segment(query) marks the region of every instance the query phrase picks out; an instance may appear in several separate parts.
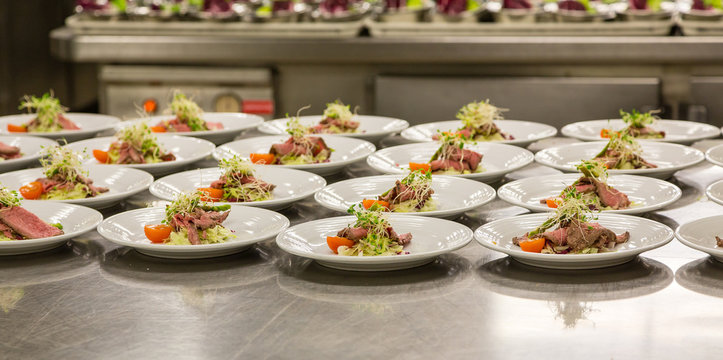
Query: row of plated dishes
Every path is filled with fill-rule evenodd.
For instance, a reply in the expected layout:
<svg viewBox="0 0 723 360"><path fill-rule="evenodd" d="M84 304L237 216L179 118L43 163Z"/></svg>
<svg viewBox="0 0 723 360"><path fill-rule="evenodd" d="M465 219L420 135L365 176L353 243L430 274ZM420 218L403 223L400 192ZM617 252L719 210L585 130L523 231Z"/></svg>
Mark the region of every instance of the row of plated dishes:
<svg viewBox="0 0 723 360"><path fill-rule="evenodd" d="M524 145L556 134L555 128L535 123L502 119L502 111L485 101L468 104L457 114L458 120L420 125L410 128L404 120L351 114L349 107L337 102L329 104L323 115L265 121L246 114L203 113L187 98L176 95L169 117L122 122L110 117L59 112L72 129L34 133L47 138L27 136L44 114L0 117L1 128L17 131L1 138L3 155L16 146L25 155L0 162L2 197L0 251L6 255L44 250L95 228L108 240L156 257L199 258L230 254L275 235L280 248L297 255L312 258L327 266L356 270L388 270L419 265L433 260L437 255L461 248L473 238L472 230L458 223L440 218L452 218L492 201L498 194L504 201L536 211L552 211L554 215L534 214L504 219L482 225L473 235L483 245L539 267L588 268L618 264L672 240L673 230L652 220L620 214L638 214L671 205L682 195L679 188L667 182L629 174L668 178L676 171L703 161L705 155L696 149L664 141L688 142L720 136L720 129L703 124L655 119L649 114L624 114L621 120L578 123L565 126L563 134L589 140L590 132L611 139L550 148L533 154L513 144ZM287 218L275 212L312 195L323 206L352 216L316 220L289 228ZM103 220L99 212L79 205L97 208L109 207L150 187L151 194L170 202L168 206L128 211ZM495 190L488 185L534 161L576 174L544 176L510 182ZM389 175L350 179L327 186L322 176L340 171L347 165L365 159L372 168ZM714 239L723 229L705 227L712 234L686 234L680 231L699 228L682 226L677 236L685 243L723 257ZM212 154L221 167L186 171L153 180L153 176L170 174ZM377 149L371 142L401 131L403 138L420 143ZM233 141L217 147L209 140L221 143L252 127L271 135ZM122 149L138 144L138 155L149 162L137 164L110 164L119 160L134 158ZM723 145L707 151L709 161L723 165ZM87 194L74 199L59 199L58 193L76 191L79 185ZM708 196L721 202L721 181L710 186ZM116 136L79 140L114 127ZM12 167L36 164L39 157L44 167L8 172ZM80 181L64 189L57 174ZM45 138L78 140L60 147ZM15 209L23 206L38 219L18 220L28 214ZM598 241L579 244L580 237L592 236ZM187 130L189 137L168 134L174 130ZM26 200L20 205L13 190L19 190ZM660 141L635 141L631 134ZM307 158L295 152L310 151ZM603 213L589 214L592 207ZM579 224L577 233L568 227Z"/></svg>

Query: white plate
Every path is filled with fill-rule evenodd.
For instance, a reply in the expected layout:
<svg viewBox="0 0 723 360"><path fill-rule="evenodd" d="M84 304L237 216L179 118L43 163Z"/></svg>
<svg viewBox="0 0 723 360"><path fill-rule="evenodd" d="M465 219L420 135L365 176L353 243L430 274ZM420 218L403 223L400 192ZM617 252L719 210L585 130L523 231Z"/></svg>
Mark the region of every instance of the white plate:
<svg viewBox="0 0 723 360"><path fill-rule="evenodd" d="M533 153L516 146L488 142L486 143L478 142L477 144L469 144L464 147L484 155L480 165L485 171L478 173L455 175L450 176L463 177L490 183L500 180L505 174L519 169L533 162ZM429 142L396 146L382 149L367 158L367 163L376 170L388 174L403 174L408 172L408 162L427 163L439 147L438 143Z"/></svg>
<svg viewBox="0 0 723 360"><path fill-rule="evenodd" d="M255 166L255 173L257 178L277 186L272 192L273 198L268 200L252 202L241 202L219 203L220 204L255 206L275 210L281 209L312 195L326 186L326 181L320 176L303 171L285 168L268 166ZM207 187L224 172L218 168L206 168L178 173L164 177L154 182L150 189L151 194L164 200L171 201L180 193L194 190L200 187Z"/></svg>
<svg viewBox="0 0 723 360"><path fill-rule="evenodd" d="M715 236L723 237L723 214L714 216L703 218L686 223L678 227L675 233L676 238L684 244L692 248L709 254L719 261L723 262L723 248L716 246L716 241Z"/></svg>
<svg viewBox="0 0 723 360"><path fill-rule="evenodd" d="M174 154L177 160L151 164L102 164L102 166L115 167L128 167L143 170L155 176L164 175L178 170L186 166L203 159L212 153L215 147L211 142L204 140L190 137L178 136L164 136L158 137L159 142L165 150ZM114 137L101 137L77 142L65 145L75 151L81 153L86 150L84 164L95 165L99 164L92 154L92 150L97 149L104 150L108 150L110 144L116 140Z"/></svg>
<svg viewBox="0 0 723 360"><path fill-rule="evenodd" d="M41 137L27 136L15 136L11 135L3 136L0 135L0 141L8 145L19 147L22 157L16 159L0 160L0 172L5 172L15 170L32 165L39 166L38 159L40 158L43 147L52 147L58 144L53 140Z"/></svg>
<svg viewBox="0 0 723 360"><path fill-rule="evenodd" d="M657 120L651 127L658 131L665 131L665 137L661 139L639 139L642 141L654 141L671 142L685 144L690 144L696 141L705 139L719 137L720 131L717 127L707 124L689 121L673 120ZM565 136L571 137L587 141L597 141L602 140L600 133L602 129L611 129L615 131L621 130L627 126L621 119L612 119L608 120L595 120L578 122L566 125L561 129L561 133Z"/></svg>
<svg viewBox="0 0 723 360"><path fill-rule="evenodd" d="M432 211L403 213L394 213L401 215L413 215L449 218L454 217L468 211L487 204L495 198L495 192L493 188L486 184L462 178L449 176L434 176L432 183L433 194L432 198L436 203L436 209ZM393 187L396 180L402 179L405 175L384 175L358 178L337 182L316 193L315 198L318 203L329 209L345 213L349 207L360 202L364 199L375 199L381 194Z"/></svg>
<svg viewBox="0 0 723 360"><path fill-rule="evenodd" d="M364 159L375 151L375 146L369 142L363 140L345 137L325 135L314 135L323 138L328 147L335 150L330 155L329 162L314 164L292 165L263 165L268 166L284 167L303 170L320 175L329 175L342 170L345 166ZM290 136L263 136L252 138L239 140L225 144L217 148L213 153L214 158L219 160L233 157L235 155L248 160L251 153L268 153L272 144L285 142Z"/></svg>
<svg viewBox="0 0 723 360"><path fill-rule="evenodd" d="M676 186L666 181L647 177L630 175L616 175L608 177L608 184L626 194L632 203L631 208L616 210L604 210L616 213L627 214L639 214L659 209L674 203L682 196L682 191ZM514 181L506 184L498 189L498 196L503 200L511 204L529 209L537 212L552 211L556 210L538 202L541 200L558 196L564 188L570 185L575 181L580 178L581 174L562 174L537 177L531 177Z"/></svg>
<svg viewBox="0 0 723 360"><path fill-rule="evenodd" d="M326 236L335 236L338 231L355 222L357 217L351 216L337 217L307 222L290 228L277 235L276 242L281 249L295 255L316 260L319 264L336 269L359 271L383 271L403 269L419 266L433 261L436 256L462 248L470 242L472 237L472 231L465 226L452 221L433 218L392 214L389 218L390 223L396 232L400 234L411 232L413 237L410 243L403 248L410 254L390 256L342 256L334 254L329 248L326 240Z"/></svg>
<svg viewBox="0 0 723 360"><path fill-rule="evenodd" d="M710 162L718 166L719 166L723 167L723 144L721 144L713 147L707 150L705 154L706 159Z"/></svg>
<svg viewBox="0 0 723 360"><path fill-rule="evenodd" d="M63 227L64 234L57 236L44 238L12 241L0 241L0 255L16 255L43 251L57 247L63 244L68 240L86 233L92 230L101 222L103 218L100 212L86 207L70 204L65 204L53 202L35 202L23 201L21 206L27 210L34 214L47 223L60 223Z"/></svg>
<svg viewBox="0 0 723 360"><path fill-rule="evenodd" d="M525 147L535 141L554 136L557 134L557 129L549 125L534 122L514 120L496 120L495 123L503 132L514 136L515 140L504 140L495 142L510 144ZM433 141L432 137L439 131L454 131L464 126L460 120L452 120L450 121L434 122L417 125L405 130L401 134L402 137L408 140L418 142L424 142Z"/></svg>
<svg viewBox="0 0 723 360"><path fill-rule="evenodd" d="M355 115L354 120L359 122L359 127L357 133L328 134L331 135L342 136L360 139L375 143L387 136L397 133L409 127L409 123L404 120L389 117L362 115ZM286 134L288 118L278 119L265 122L258 126L259 131L267 134L276 135ZM315 115L313 116L304 116L300 117L300 123L306 126L310 126L317 125L322 119L322 115Z"/></svg>
<svg viewBox="0 0 723 360"><path fill-rule="evenodd" d="M525 252L511 242L514 236L520 236L542 224L551 215L547 214L532 214L506 218L488 223L478 228L475 232L475 239L482 245L490 249L508 254L518 261L525 264L539 267L559 269L588 269L612 266L624 263L633 259L640 253L651 250L666 244L673 239L673 230L663 224L647 219L633 216L607 213L600 213L597 222L618 234L630 231L630 240L615 247L615 251L595 254L546 254Z"/></svg>
<svg viewBox="0 0 723 360"><path fill-rule="evenodd" d="M723 206L723 180L720 180L713 183L706 188L706 196L713 201Z"/></svg>
<svg viewBox="0 0 723 360"><path fill-rule="evenodd" d="M215 122L223 124L223 129L202 131L167 133L165 134L170 134L188 136L202 139L210 141L217 145L232 141L237 136L247 130L256 127L264 121L262 117L255 115L243 113L204 112L201 117L205 121ZM154 126L163 120L171 120L175 118L175 115L159 115L146 118L135 119L122 122L116 126L116 131L123 127L129 126L141 122L146 121L149 126ZM164 135L164 133L158 133L158 135Z"/></svg>
<svg viewBox="0 0 723 360"><path fill-rule="evenodd" d="M98 227L99 234L108 240L119 245L131 247L144 254L157 257L177 259L195 259L222 256L242 251L256 243L273 237L289 226L289 220L282 215L272 211L254 207L236 206L231 209L228 218L221 224L228 229L232 230L237 237L224 243L200 245L175 245L153 244L145 237L144 226L151 224L160 224L164 216L164 207L145 208L124 212L104 220Z"/></svg>
<svg viewBox="0 0 723 360"><path fill-rule="evenodd" d="M642 158L659 167L651 169L631 169L625 170L613 169L608 171L611 175L618 174L629 174L642 175L665 179L670 177L677 171L701 162L705 157L701 151L693 148L677 144L657 142L644 142L640 143L642 150ZM590 160L599 153L607 143L607 141L595 142L577 143L544 149L535 154L535 160L544 165L568 172L577 172L576 166L583 160Z"/></svg>
<svg viewBox="0 0 723 360"><path fill-rule="evenodd" d="M95 186L107 187L109 191L90 198L71 200L25 200L25 203L34 202L55 202L81 205L97 209L107 208L148 188L153 181L153 177L145 171L130 168L110 167L102 165L86 165L85 168L89 171L89 176ZM6 187L10 189L17 190L22 186L27 184L41 177L45 177L42 168L29 169L0 174L0 182Z"/></svg>
<svg viewBox="0 0 723 360"><path fill-rule="evenodd" d="M56 132L46 133L35 132L31 133L9 133L7 130L7 124L23 125L35 118L35 114L24 114L4 116L0 117L0 134L4 135L21 136L34 136L57 140L64 139L68 142L76 141L93 137L103 131L111 128L121 121L119 118L112 116L99 114L81 113L66 113L65 116L79 126L80 130L65 130Z"/></svg>

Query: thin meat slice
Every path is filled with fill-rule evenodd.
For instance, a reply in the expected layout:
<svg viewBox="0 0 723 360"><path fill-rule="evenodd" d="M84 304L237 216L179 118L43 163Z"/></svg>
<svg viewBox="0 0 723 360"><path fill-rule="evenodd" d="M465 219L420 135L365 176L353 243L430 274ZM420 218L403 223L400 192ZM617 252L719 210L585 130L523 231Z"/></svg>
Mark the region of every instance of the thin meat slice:
<svg viewBox="0 0 723 360"><path fill-rule="evenodd" d="M72 121L61 114L58 114L56 119L59 125L65 130L79 130L80 128Z"/></svg>
<svg viewBox="0 0 723 360"><path fill-rule="evenodd" d="M63 231L46 223L34 214L23 208L18 206L0 208L0 220L18 234L27 239L33 239L57 236L63 234Z"/></svg>
<svg viewBox="0 0 723 360"><path fill-rule="evenodd" d="M9 145L2 142L0 142L0 157L4 158L5 159L10 159L17 158L21 156L19 147Z"/></svg>
<svg viewBox="0 0 723 360"><path fill-rule="evenodd" d="M607 206L613 209L619 209L628 208L631 203L627 195L615 189L600 181L592 179L596 190L596 192L603 206Z"/></svg>
<svg viewBox="0 0 723 360"><path fill-rule="evenodd" d="M366 229L359 227L355 228L351 227L348 227L341 230L337 233L337 236L345 238L354 241L358 241L366 237L368 233Z"/></svg>

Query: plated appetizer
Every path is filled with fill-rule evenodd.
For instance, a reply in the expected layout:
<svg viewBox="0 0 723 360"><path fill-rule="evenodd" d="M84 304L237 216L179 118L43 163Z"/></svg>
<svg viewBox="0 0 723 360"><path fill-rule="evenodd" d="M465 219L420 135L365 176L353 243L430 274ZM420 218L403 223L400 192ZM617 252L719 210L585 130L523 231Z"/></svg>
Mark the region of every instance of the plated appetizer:
<svg viewBox="0 0 723 360"><path fill-rule="evenodd" d="M188 98L182 93L177 91L174 95L170 107L166 112L176 115L175 119L161 121L150 129L154 132L187 132L198 131L219 130L223 129L223 124L219 123L203 121L202 117L203 111L195 102Z"/></svg>
<svg viewBox="0 0 723 360"><path fill-rule="evenodd" d="M64 234L62 224L48 224L31 212L22 207L16 192L3 187L0 190L0 241L7 241L46 238Z"/></svg>
<svg viewBox="0 0 723 360"><path fill-rule="evenodd" d="M635 138L642 139L661 139L665 138L665 131L657 131L650 127L658 118L654 116L654 112L650 111L645 113L641 113L634 109L630 113L620 110L621 119L627 126L627 127L617 132L623 132ZM610 129L601 129L601 138L610 138L613 133Z"/></svg>
<svg viewBox="0 0 723 360"><path fill-rule="evenodd" d="M440 139L441 145L432 156L428 164L420 164L410 163L409 166L412 171L419 169L430 171L434 174L469 174L482 172L483 168L480 165L483 155L471 150L463 148L467 142L467 138L457 134L448 134L442 133Z"/></svg>
<svg viewBox="0 0 723 360"><path fill-rule="evenodd" d="M144 226L144 232L147 238L153 243L172 245L195 245L221 243L236 237L231 230L225 228L222 224L229 215L231 205L212 206L203 201L201 192L180 194L171 204L166 206L164 219L161 224Z"/></svg>
<svg viewBox="0 0 723 360"><path fill-rule="evenodd" d="M267 154L251 153L250 158L253 163L260 164L271 164L290 165L313 164L329 162L329 158L334 150L328 147L323 138L309 135L311 129L301 124L297 116L289 120L287 124L287 133L291 135L284 143L273 144Z"/></svg>
<svg viewBox="0 0 723 360"><path fill-rule="evenodd" d="M467 104L458 112L456 116L464 124L455 133L472 140L479 141L491 141L514 140L514 136L502 132L494 123L495 120L503 120L502 112L507 110L489 104L489 100L474 102ZM435 134L432 139L437 140L441 139L441 134Z"/></svg>
<svg viewBox="0 0 723 360"><path fill-rule="evenodd" d="M36 200L66 200L91 198L108 191L109 188L94 186L92 180L88 178L88 172L82 169L81 162L81 155L66 147L57 146L46 149L40 160L45 177L41 178L20 187L19 191L25 199Z"/></svg>
<svg viewBox="0 0 723 360"><path fill-rule="evenodd" d="M2 142L0 142L0 161L2 161L12 159L16 159L22 157L22 155L19 147L6 144Z"/></svg>
<svg viewBox="0 0 723 360"><path fill-rule="evenodd" d="M646 169L657 168L657 165L648 162L643 159L641 155L642 149L636 140L625 132L619 132L621 133L611 134L610 139L601 152L592 159L603 162L607 169Z"/></svg>
<svg viewBox="0 0 723 360"><path fill-rule="evenodd" d="M581 194L575 191L567 191L564 200L558 204L557 212L540 226L522 236L512 238L512 242L524 251L548 254L589 254L612 251L616 245L627 242L630 237L629 231L618 235L594 221L590 215L590 211Z"/></svg>
<svg viewBox="0 0 723 360"><path fill-rule="evenodd" d="M377 200L370 199L362 201L364 208L368 209L376 204L392 212L417 212L432 211L436 209L436 203L430 196L435 192L432 188L432 178L431 173L420 170L415 170L401 180L396 180L395 186L379 196Z"/></svg>
<svg viewBox="0 0 723 360"><path fill-rule="evenodd" d="M412 233L397 234L392 227L385 214L383 207L377 204L372 205L368 210L358 204L349 208L348 213L355 215L357 219L355 223L342 229L334 236L327 237L327 244L333 252L343 256L384 256L408 254L404 250L404 246L412 241Z"/></svg>
<svg viewBox="0 0 723 360"><path fill-rule="evenodd" d="M151 131L151 129L145 122L142 122L120 129L115 136L117 140L112 143L107 151L98 149L93 149L93 155L101 164L148 164L172 161L176 159L172 153L164 151L157 138Z"/></svg>
<svg viewBox="0 0 723 360"><path fill-rule="evenodd" d="M45 93L42 97L26 96L19 108L20 110L27 109L29 113L34 113L35 117L27 123L23 124L8 124L6 129L10 132L29 133L43 133L56 132L66 130L80 130L80 127L64 116L67 109L61 105L59 100L53 97L52 93Z"/></svg>
<svg viewBox="0 0 723 360"><path fill-rule="evenodd" d="M543 199L539 201L551 208L556 208L560 202L564 202L566 195L571 192L580 194L582 201L587 205L590 210L611 210L625 209L630 207L631 203L627 195L607 184L607 180L608 176L607 169L603 163L596 161L584 161L576 167L583 175L572 184L563 190L560 195L554 198Z"/></svg>
<svg viewBox="0 0 723 360"><path fill-rule="evenodd" d="M277 186L266 182L256 177L253 165L243 160L237 156L227 159L221 159L218 166L224 171L217 181L212 182L208 188L203 188L197 189L205 194L208 201L237 202L248 202L269 200L273 198L272 192Z"/></svg>
<svg viewBox="0 0 723 360"><path fill-rule="evenodd" d="M344 105L341 101L337 100L332 103L328 103L326 108L323 113L321 121L310 129L312 133L340 134L343 133L354 133L358 132L359 122L353 120L355 114L351 112L349 105Z"/></svg>

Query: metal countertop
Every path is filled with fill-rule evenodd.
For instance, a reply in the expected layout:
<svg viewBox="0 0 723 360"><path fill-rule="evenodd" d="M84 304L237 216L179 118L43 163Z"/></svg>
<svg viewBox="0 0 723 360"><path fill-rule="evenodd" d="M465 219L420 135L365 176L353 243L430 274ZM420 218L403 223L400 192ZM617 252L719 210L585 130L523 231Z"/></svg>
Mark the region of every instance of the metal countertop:
<svg viewBox="0 0 723 360"><path fill-rule="evenodd" d="M434 263L414 269L380 273L359 273L331 270L281 251L270 239L243 253L214 259L189 261L155 259L115 245L92 232L50 252L0 258L0 358L71 359L232 359L304 359L531 358L648 359L713 358L723 352L723 265L675 240L624 265L597 270L559 271L527 267L473 242L461 250L440 257ZM704 197L705 186L723 177L723 169L704 163L677 173L674 182L683 188L683 197L673 206L645 215L675 228L679 223L723 212L723 208ZM528 212L498 199L457 219L473 229L489 221ZM281 212L295 224L313 219L337 215L306 199ZM348 177L374 174L365 163L348 167L343 174L327 178L330 183ZM147 192L103 213L107 216L154 200ZM534 164L507 177L518 178L557 171ZM559 138L531 145L537 148L564 141ZM695 147L706 148L722 140L699 142ZM200 167L215 165L206 161Z"/></svg>
<svg viewBox="0 0 723 360"><path fill-rule="evenodd" d="M550 63L631 64L690 64L719 63L723 56L723 37L652 36L648 37L620 36L591 37L549 36L444 37L388 38L357 37L346 39L271 39L215 36L209 35L86 35L64 26L51 32L51 52L62 60L76 62L147 63L181 64L186 63L229 63L278 64L320 63L331 64L350 64L480 63L535 64Z"/></svg>

